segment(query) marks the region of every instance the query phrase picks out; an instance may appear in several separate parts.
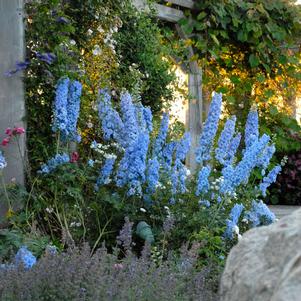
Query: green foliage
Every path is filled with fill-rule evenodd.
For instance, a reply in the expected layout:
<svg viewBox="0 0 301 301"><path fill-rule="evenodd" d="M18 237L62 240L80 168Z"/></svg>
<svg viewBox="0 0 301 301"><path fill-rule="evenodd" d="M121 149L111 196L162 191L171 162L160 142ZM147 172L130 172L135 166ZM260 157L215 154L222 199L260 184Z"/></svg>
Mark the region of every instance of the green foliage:
<svg viewBox="0 0 301 301"><path fill-rule="evenodd" d="M27 135L28 153L32 170L37 171L41 163L45 161L54 150L54 143L50 126L52 117L50 112L54 96L55 84L60 77L67 76L72 79L79 79L86 87L82 100L80 127L84 141L88 143L98 134L97 127L91 129L87 127L87 123L95 123L96 114L93 107L99 88L108 87L114 88L118 94L125 88L135 95L142 94L145 101L155 111L159 111L164 101L170 101L172 94L169 84L174 80L170 61L163 59L169 55L168 47L163 45L164 33L159 29L158 25L152 17L136 11L130 1L95 0L83 1L74 0L70 1L54 0L45 1L31 1L25 4L26 18L26 41L27 45L26 58L31 62L25 73L26 101L28 130ZM37 53L52 53L57 57L51 64L37 59ZM95 46L100 54L94 54Z"/></svg>

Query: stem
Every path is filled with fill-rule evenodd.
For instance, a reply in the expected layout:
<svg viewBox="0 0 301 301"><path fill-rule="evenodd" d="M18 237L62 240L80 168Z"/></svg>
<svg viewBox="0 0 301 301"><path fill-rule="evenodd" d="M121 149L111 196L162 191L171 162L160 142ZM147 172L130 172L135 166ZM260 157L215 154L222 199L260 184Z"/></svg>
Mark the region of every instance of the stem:
<svg viewBox="0 0 301 301"><path fill-rule="evenodd" d="M1 171L0 174L2 185L4 190L5 198L6 198L9 211L12 211L12 208L10 200L7 192L6 185L4 179L3 173Z"/></svg>

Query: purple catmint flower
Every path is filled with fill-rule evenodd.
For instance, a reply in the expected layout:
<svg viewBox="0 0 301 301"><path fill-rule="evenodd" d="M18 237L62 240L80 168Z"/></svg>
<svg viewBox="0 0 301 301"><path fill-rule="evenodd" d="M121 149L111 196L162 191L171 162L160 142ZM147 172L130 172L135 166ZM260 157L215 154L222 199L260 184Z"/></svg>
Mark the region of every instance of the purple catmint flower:
<svg viewBox="0 0 301 301"><path fill-rule="evenodd" d="M157 136L154 143L153 156L158 156L159 160L161 160L163 154L162 154L165 143L166 145L166 140L168 132L169 122L169 118L168 114L164 113L163 116L161 123L161 124L158 135Z"/></svg>
<svg viewBox="0 0 301 301"><path fill-rule="evenodd" d="M211 170L212 169L208 166L204 166L199 172L198 178L197 185L196 195L198 196L202 193L206 193L209 190L210 186L208 178L210 174Z"/></svg>
<svg viewBox="0 0 301 301"><path fill-rule="evenodd" d="M196 151L196 159L198 163L202 163L204 161L210 160L211 156L211 151L214 139L218 128L218 124L221 112L222 94L214 93L210 106L207 118L203 128L203 131L200 138L199 146Z"/></svg>
<svg viewBox="0 0 301 301"><path fill-rule="evenodd" d="M7 165L7 163L0 149L0 170L4 169Z"/></svg>
<svg viewBox="0 0 301 301"><path fill-rule="evenodd" d="M69 85L70 81L69 78L63 78L58 81L56 88L55 98L53 112L54 113L53 120L53 124L52 128L53 132L57 132L58 131L62 132L66 137L67 135L67 129L68 125L67 116L67 111L68 97Z"/></svg>
<svg viewBox="0 0 301 301"><path fill-rule="evenodd" d="M26 61L16 62L15 67L15 69L7 71L4 74L5 76L10 77L17 73L18 72L25 70L28 66L29 66L30 62L29 60L24 60Z"/></svg>
<svg viewBox="0 0 301 301"><path fill-rule="evenodd" d="M262 182L259 187L261 191L263 196L265 197L266 195L266 191L269 186L276 181L277 176L281 170L281 166L279 165L277 165L270 171L266 177L264 177Z"/></svg>
<svg viewBox="0 0 301 301"><path fill-rule="evenodd" d="M54 157L47 161L47 163L42 165L40 171L39 169L39 173L46 174L48 174L55 170L57 167L70 162L70 158L68 154L64 153L62 154L58 154Z"/></svg>
<svg viewBox="0 0 301 301"><path fill-rule="evenodd" d="M235 133L235 129L236 117L234 116L229 119L226 122L219 138L217 148L216 146L215 152L215 156L218 161L222 164L224 165L226 161L225 160L228 155L229 150L232 142L234 133Z"/></svg>
<svg viewBox="0 0 301 301"><path fill-rule="evenodd" d="M47 63L48 64L52 64L56 58L56 55L52 53L42 53L38 52L37 51L36 56L39 60Z"/></svg>
<svg viewBox="0 0 301 301"><path fill-rule="evenodd" d="M262 225L266 225L270 224L274 222L276 218L274 213L261 201L257 202L253 200L251 209L245 214L244 218L250 222L253 227L256 227Z"/></svg>
<svg viewBox="0 0 301 301"><path fill-rule="evenodd" d="M249 113L247 119L245 127L245 144L246 148L252 147L251 146L252 144L258 140L259 134L259 133L258 112L256 108L252 108Z"/></svg>
<svg viewBox="0 0 301 301"><path fill-rule="evenodd" d="M123 145L123 130L124 126L122 121L117 111L112 108L111 99L110 95L106 89L101 89L99 92L99 102L98 106L99 116L102 126L103 136L105 140L115 139L119 144Z"/></svg>
<svg viewBox="0 0 301 301"><path fill-rule="evenodd" d="M101 185L106 185L110 183L111 182L110 177L113 171L115 160L116 162L116 157L112 156L111 158L107 158L105 161L105 162L100 171L100 174L98 178L95 186L95 190L97 191Z"/></svg>

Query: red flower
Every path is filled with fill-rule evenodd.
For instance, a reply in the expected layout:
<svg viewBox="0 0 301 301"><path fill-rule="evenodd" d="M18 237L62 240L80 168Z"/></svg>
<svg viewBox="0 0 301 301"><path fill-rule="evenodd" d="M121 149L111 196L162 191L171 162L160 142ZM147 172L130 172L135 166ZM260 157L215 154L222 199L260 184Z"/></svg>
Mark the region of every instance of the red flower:
<svg viewBox="0 0 301 301"><path fill-rule="evenodd" d="M11 136L12 136L12 129L11 128L8 128L5 130L5 134Z"/></svg>
<svg viewBox="0 0 301 301"><path fill-rule="evenodd" d="M21 135L19 134L24 134L25 133L25 129L22 127L14 127L13 132L14 135L18 134Z"/></svg>
<svg viewBox="0 0 301 301"><path fill-rule="evenodd" d="M6 146L10 141L10 137L6 137L6 139L5 137L1 143L2 146Z"/></svg>
<svg viewBox="0 0 301 301"><path fill-rule="evenodd" d="M71 158L70 162L73 163L77 162L79 160L79 156L78 152L74 152L71 154Z"/></svg>

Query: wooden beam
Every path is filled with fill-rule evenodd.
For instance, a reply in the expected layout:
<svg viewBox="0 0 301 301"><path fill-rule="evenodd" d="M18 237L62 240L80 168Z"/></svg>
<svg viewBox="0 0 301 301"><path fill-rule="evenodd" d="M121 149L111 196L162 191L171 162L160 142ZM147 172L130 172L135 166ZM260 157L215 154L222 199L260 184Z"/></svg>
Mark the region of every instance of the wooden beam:
<svg viewBox="0 0 301 301"><path fill-rule="evenodd" d="M170 3L183 7L192 9L194 7L195 3L194 1L190 0L164 0L165 2Z"/></svg>
<svg viewBox="0 0 301 301"><path fill-rule="evenodd" d="M156 12L157 12L157 16L159 19L173 23L177 23L180 20L185 17L183 12L180 10L173 8L168 7L160 4L154 4L153 6ZM133 0L133 3L135 7L139 10L143 10L147 12L151 11L150 10L149 6L146 0Z"/></svg>

